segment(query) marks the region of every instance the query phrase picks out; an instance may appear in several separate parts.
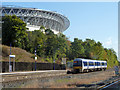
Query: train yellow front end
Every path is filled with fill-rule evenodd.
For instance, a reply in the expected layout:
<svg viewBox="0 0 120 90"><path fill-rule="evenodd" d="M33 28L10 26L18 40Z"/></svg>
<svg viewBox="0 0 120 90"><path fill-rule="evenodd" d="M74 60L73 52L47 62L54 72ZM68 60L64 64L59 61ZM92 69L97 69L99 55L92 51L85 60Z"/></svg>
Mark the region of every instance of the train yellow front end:
<svg viewBox="0 0 120 90"><path fill-rule="evenodd" d="M73 63L73 70L75 73L82 72L82 61L80 59L79 62L76 58Z"/></svg>

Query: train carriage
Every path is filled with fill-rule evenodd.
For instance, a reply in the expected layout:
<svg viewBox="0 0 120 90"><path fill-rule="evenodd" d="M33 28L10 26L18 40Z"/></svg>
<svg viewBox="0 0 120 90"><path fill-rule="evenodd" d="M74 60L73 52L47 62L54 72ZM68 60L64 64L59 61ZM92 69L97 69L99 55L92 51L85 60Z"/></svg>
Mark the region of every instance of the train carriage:
<svg viewBox="0 0 120 90"><path fill-rule="evenodd" d="M106 61L98 60L94 60L86 59L76 58L75 60L74 58L73 65L73 72L76 72L74 73L79 72L86 72L93 71L102 70L106 70L107 66L107 62Z"/></svg>

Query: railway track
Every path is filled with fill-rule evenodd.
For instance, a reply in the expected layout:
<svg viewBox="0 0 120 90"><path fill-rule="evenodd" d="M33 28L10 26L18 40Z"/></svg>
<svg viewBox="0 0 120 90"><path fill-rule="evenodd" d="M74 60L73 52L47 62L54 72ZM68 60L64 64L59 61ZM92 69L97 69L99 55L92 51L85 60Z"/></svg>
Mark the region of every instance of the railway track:
<svg viewBox="0 0 120 90"><path fill-rule="evenodd" d="M68 82L66 83L65 83L69 88L70 84L71 83L76 83L71 80L75 79L81 82L82 80L83 82L85 78L86 79L89 81L92 78L100 76L98 77L102 77L108 74L109 75L105 77L111 77L112 75L111 73L113 72L110 70L102 71L92 72L86 73L70 74L66 74L66 73L65 69L63 72L63 70L61 71L57 70L59 71L55 70L57 71L52 70L54 71L41 71L43 72L39 71L33 71L33 73L31 72L23 72L19 73L21 72L7 73L1 74L2 76L2 81L4 88L12 87L16 85L16 86L20 84L18 83L27 83L26 85L32 82L36 83L38 83L39 80L39 83L43 83L50 82L47 84L51 83L51 81L56 83L56 81L58 81L63 80L63 84L65 79L66 80L70 81L69 80L72 82ZM86 87L90 87L91 88L96 86L99 87L105 84L101 82L101 83L94 82L98 84L89 84L83 85L86 89ZM80 85L73 85L77 88L80 88ZM12 84L10 85L9 86L9 81ZM13 83L15 82L16 84ZM41 86L43 86L42 84ZM44 87L46 87L45 85ZM37 79L37 82L36 81Z"/></svg>
<svg viewBox="0 0 120 90"><path fill-rule="evenodd" d="M109 88L114 89L119 89L120 90L120 86L116 85L118 86L114 86L119 83L120 83L120 75L118 78L117 76L115 80L114 78L103 85L98 87L99 90L104 90Z"/></svg>
<svg viewBox="0 0 120 90"><path fill-rule="evenodd" d="M76 78L74 77L79 78L86 78L98 75L100 72L105 72L103 71L94 72L84 73L71 74L67 74L66 71L67 70L48 70L44 71L37 71L23 72L19 72L5 73L1 73L0 76L2 76L2 81L3 83L6 82L16 81L29 79L42 78L52 78L50 77L58 78L62 78L60 79L65 78Z"/></svg>
<svg viewBox="0 0 120 90"><path fill-rule="evenodd" d="M111 89L120 90L120 85L116 85L120 83L120 77L118 76L115 77L109 78L109 79L98 83L84 84L77 84L76 87L81 88L93 89L98 90L102 90L109 89L107 90Z"/></svg>

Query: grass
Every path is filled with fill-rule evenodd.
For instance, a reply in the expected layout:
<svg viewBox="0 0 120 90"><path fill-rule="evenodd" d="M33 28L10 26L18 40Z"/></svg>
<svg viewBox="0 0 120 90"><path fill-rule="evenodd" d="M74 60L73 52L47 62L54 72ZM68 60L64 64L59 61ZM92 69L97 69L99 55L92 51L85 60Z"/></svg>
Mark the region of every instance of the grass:
<svg viewBox="0 0 120 90"><path fill-rule="evenodd" d="M35 55L28 52L27 51L20 48L15 47L11 47L11 54L14 55L15 55L15 61L18 62L35 62L35 59L33 58L34 56ZM10 47L5 45L0 45L1 48L2 46L2 61L9 61ZM37 62L45 62L43 59L43 58L38 57Z"/></svg>
<svg viewBox="0 0 120 90"><path fill-rule="evenodd" d="M70 79L65 79L67 78L63 79L60 79L56 80L56 83L64 83L62 82L66 83L70 82Z"/></svg>

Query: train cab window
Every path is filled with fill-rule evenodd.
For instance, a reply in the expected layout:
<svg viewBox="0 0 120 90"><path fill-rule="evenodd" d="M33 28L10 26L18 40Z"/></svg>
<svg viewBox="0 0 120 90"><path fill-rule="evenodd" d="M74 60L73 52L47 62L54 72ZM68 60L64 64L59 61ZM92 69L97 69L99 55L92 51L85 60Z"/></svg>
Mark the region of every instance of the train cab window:
<svg viewBox="0 0 120 90"><path fill-rule="evenodd" d="M78 65L82 66L82 61L78 61Z"/></svg>
<svg viewBox="0 0 120 90"><path fill-rule="evenodd" d="M83 62L85 67L86 65L87 67L87 62Z"/></svg>
<svg viewBox="0 0 120 90"><path fill-rule="evenodd" d="M74 63L78 63L78 61L74 61Z"/></svg>
<svg viewBox="0 0 120 90"><path fill-rule="evenodd" d="M74 61L73 64L73 66L82 66L82 61Z"/></svg>

